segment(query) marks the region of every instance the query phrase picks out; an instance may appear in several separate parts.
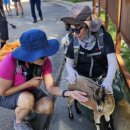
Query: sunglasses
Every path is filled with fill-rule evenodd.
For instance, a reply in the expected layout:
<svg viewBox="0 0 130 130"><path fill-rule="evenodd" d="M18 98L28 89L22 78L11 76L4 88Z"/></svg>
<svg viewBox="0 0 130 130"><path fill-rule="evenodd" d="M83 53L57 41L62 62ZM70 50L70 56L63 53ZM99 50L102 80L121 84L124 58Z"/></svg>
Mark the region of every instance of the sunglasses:
<svg viewBox="0 0 130 130"><path fill-rule="evenodd" d="M81 30L83 27L82 26L79 28L72 28L70 27L69 31L71 31L72 33L76 32L74 33L79 34Z"/></svg>

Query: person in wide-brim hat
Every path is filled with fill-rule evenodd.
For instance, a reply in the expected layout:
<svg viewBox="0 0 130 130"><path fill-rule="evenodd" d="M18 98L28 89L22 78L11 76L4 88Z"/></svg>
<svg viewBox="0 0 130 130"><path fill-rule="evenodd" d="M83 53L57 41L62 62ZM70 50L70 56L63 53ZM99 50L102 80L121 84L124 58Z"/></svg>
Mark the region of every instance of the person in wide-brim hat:
<svg viewBox="0 0 130 130"><path fill-rule="evenodd" d="M114 46L113 41L111 36L105 29L102 25L100 19L93 16L92 17L92 12L89 6L87 5L79 5L79 4L73 6L70 12L70 16L61 18L61 19L65 24L65 29L70 32L64 37L63 37L61 41L62 45L66 45L65 52L66 68L68 76L68 81L70 84L74 84L77 80L78 75L80 75L96 80L100 77L105 74L106 77L104 78L102 83L101 85L105 87L111 94L113 93L112 84L116 71L117 63Z"/></svg>
<svg viewBox="0 0 130 130"><path fill-rule="evenodd" d="M70 14L72 15L69 17L65 17L61 18L61 22L62 21L68 24L73 25L81 25L82 27L86 27L86 26L93 32L99 31L98 30L101 26L101 20L99 18L93 17L92 18L92 13L90 7L86 5L79 5L72 7Z"/></svg>
<svg viewBox="0 0 130 130"><path fill-rule="evenodd" d="M49 56L55 55L59 48L59 44L58 40L54 39L48 40L45 32L41 30L37 29L32 29L23 33L19 39L20 45L17 49L5 56L3 60L0 63L0 107L9 108L7 109L15 110L14 128L16 130L33 130L30 125L28 121L34 118L35 116L35 112L37 112L41 114L51 114L53 111L53 107L54 109L53 103L49 98L45 92L40 88L42 81L43 81L46 88L48 92L54 95L59 96L66 97L70 96L73 98L82 102L86 102L87 98L82 95L86 95L85 93L78 91L74 91L62 90L58 87L55 87L55 83L54 78L52 74L52 64L50 58L49 60Z"/></svg>

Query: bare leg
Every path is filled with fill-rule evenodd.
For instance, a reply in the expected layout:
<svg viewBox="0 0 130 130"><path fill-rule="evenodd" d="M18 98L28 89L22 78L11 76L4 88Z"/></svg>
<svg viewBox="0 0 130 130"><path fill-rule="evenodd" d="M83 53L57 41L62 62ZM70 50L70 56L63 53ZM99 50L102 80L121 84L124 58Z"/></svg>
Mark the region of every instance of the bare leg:
<svg viewBox="0 0 130 130"><path fill-rule="evenodd" d="M38 101L35 103L34 109L37 113L44 114L51 114L53 112L54 108L54 106L51 100L47 97L44 97L42 98Z"/></svg>
<svg viewBox="0 0 130 130"><path fill-rule="evenodd" d="M33 109L34 105L34 96L30 93L28 92L24 92L20 94L22 95L19 96L17 107L18 106L15 110L16 118L16 123L18 124L22 122L23 122L24 117L28 115Z"/></svg>
<svg viewBox="0 0 130 130"><path fill-rule="evenodd" d="M6 3L5 7L6 11L8 14L9 16L9 11Z"/></svg>
<svg viewBox="0 0 130 130"><path fill-rule="evenodd" d="M16 16L20 16L19 15L18 9L17 2L14 2L14 4L16 12Z"/></svg>
<svg viewBox="0 0 130 130"><path fill-rule="evenodd" d="M9 2L8 7L9 11L12 16L12 11L10 7L10 3Z"/></svg>
<svg viewBox="0 0 130 130"><path fill-rule="evenodd" d="M21 15L24 15L23 7L21 2L18 2L19 7L21 11Z"/></svg>

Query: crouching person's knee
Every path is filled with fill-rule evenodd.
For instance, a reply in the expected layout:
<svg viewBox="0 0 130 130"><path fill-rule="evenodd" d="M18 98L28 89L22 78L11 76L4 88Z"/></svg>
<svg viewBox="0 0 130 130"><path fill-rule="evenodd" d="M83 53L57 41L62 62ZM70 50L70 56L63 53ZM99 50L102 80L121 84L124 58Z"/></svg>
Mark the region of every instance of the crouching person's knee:
<svg viewBox="0 0 130 130"><path fill-rule="evenodd" d="M46 114L50 114L53 113L54 107L54 105L52 101L50 100L49 99L46 105Z"/></svg>
<svg viewBox="0 0 130 130"><path fill-rule="evenodd" d="M34 97L31 93L27 92L22 92L24 93L21 93L18 100L18 104L17 104L19 107L27 109L31 111L33 109L34 105Z"/></svg>
<svg viewBox="0 0 130 130"><path fill-rule="evenodd" d="M36 103L35 108L36 112L43 114L51 114L52 113L54 109L54 105L52 101L47 97L45 97L41 99Z"/></svg>

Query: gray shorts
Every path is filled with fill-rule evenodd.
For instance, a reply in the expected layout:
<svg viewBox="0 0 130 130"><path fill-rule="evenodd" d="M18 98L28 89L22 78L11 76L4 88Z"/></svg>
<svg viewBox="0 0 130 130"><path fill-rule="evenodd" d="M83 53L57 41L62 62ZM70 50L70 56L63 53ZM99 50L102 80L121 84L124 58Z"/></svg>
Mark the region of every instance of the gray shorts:
<svg viewBox="0 0 130 130"><path fill-rule="evenodd" d="M8 96L0 96L0 106L8 109L14 110L17 106L18 99L20 95L23 91L19 91L21 92L18 92L12 95ZM35 88L31 90L28 91L33 94L35 99L35 102L42 98L43 97L47 96L43 91L43 90L39 88Z"/></svg>

